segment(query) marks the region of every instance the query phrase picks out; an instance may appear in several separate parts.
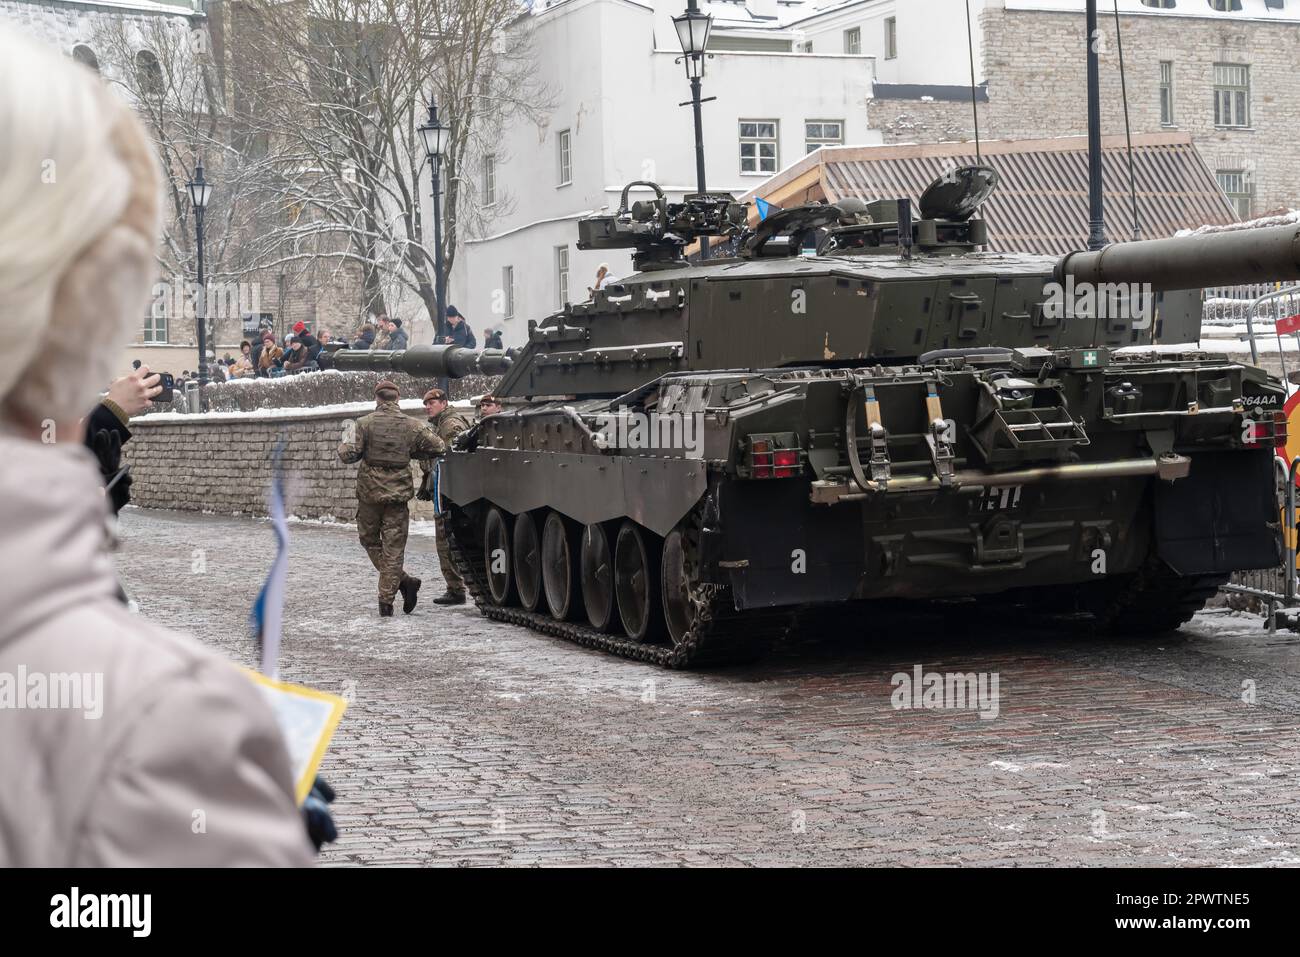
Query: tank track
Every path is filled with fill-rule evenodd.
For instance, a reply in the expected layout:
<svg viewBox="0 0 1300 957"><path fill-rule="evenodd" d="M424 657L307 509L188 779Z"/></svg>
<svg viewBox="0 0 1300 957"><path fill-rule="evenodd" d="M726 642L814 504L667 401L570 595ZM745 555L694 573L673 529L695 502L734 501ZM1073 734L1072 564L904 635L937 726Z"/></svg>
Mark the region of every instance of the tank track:
<svg viewBox="0 0 1300 957"><path fill-rule="evenodd" d="M463 542L453 529L456 521L447 521L449 551L477 607L483 616L632 660L644 662L671 669L725 666L752 662L766 655L787 633L794 615L788 611L736 611L728 586L696 584L692 597L697 609L695 624L684 640L676 645L641 643L600 631L580 622L555 620L549 613L495 605L487 589L481 545Z"/></svg>
<svg viewBox="0 0 1300 957"><path fill-rule="evenodd" d="M1162 565L1153 562L1113 583L1106 583L1084 602L1085 606L1095 617L1098 632L1123 636L1154 636L1174 631L1193 617L1228 579L1228 575L1206 575L1182 578L1175 575Z"/></svg>

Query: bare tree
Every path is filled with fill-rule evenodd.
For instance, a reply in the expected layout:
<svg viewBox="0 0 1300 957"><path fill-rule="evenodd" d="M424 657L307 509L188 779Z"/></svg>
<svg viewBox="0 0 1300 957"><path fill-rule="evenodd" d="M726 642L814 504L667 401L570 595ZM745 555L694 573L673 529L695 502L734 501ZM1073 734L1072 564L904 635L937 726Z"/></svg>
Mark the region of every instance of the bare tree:
<svg viewBox="0 0 1300 957"><path fill-rule="evenodd" d="M193 175L196 161L201 158L208 166L209 178L219 181L206 216L206 263L211 276L239 275L237 224L251 193L256 189L257 170L230 147L224 102L215 77L207 30L172 18L155 17L137 21L114 19L103 23L93 37L104 79L123 93L147 125L162 162L167 209L158 261L166 277L194 276L195 239L193 213L186 185Z"/></svg>
<svg viewBox="0 0 1300 957"><path fill-rule="evenodd" d="M477 190L463 176L468 164L477 162L510 118L536 116L546 105L530 50L526 8L517 0L298 0L290 4L250 0L248 14L257 27L258 43L241 44L233 74L243 124L260 133L268 148L267 201L286 211L256 244L256 262L265 268L317 256L352 263L361 270L365 309L383 311L387 295L405 288L418 296L436 327L433 234L421 211L432 182L418 131L431 95L452 127L442 166L444 268L449 274L462 238L484 220Z"/></svg>
<svg viewBox="0 0 1300 957"><path fill-rule="evenodd" d="M157 256L161 277L165 282L189 283L197 276L197 253L194 211L186 184L193 178L197 161L204 161L208 180L215 184L205 215L205 278L210 286L244 278L253 265L242 240L251 232L264 165L234 147L228 111L211 52L211 38L203 22L169 17L152 17L135 20L114 18L103 22L92 37L103 78L130 102L148 127L161 161L165 202L163 233ZM208 316L211 320L238 316Z"/></svg>

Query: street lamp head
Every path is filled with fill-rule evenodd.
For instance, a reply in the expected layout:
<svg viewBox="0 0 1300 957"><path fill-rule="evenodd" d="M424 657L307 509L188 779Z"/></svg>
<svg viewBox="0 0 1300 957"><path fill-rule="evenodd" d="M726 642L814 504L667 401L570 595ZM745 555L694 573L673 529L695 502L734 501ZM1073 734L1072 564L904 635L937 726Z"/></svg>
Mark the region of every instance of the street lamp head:
<svg viewBox="0 0 1300 957"><path fill-rule="evenodd" d="M205 181L203 167L201 159L196 166L194 178L187 186L192 203L196 210L203 210L209 202L212 186Z"/></svg>
<svg viewBox="0 0 1300 957"><path fill-rule="evenodd" d="M436 161L444 153L447 146L450 131L449 127L441 123L437 115L437 106L431 103L428 108L428 117L425 124L421 125L418 129L423 141L426 152L431 161Z"/></svg>
<svg viewBox="0 0 1300 957"><path fill-rule="evenodd" d="M712 23L712 16L701 12L697 6L696 0L688 0L687 11L672 20L684 55L697 60L705 54Z"/></svg>

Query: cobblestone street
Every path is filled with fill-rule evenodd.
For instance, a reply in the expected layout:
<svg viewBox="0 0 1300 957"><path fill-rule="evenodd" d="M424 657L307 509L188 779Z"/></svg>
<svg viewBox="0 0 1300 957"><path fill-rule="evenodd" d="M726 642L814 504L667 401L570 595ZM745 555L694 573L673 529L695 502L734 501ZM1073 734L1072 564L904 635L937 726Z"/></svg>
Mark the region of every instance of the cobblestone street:
<svg viewBox="0 0 1300 957"><path fill-rule="evenodd" d="M613 658L483 619L472 605L446 610L430 603L441 592L430 522L414 526L407 564L425 583L415 615L380 621L375 612L375 575L349 526L294 523L292 530L282 676L352 698L322 770L339 794L334 810L342 838L321 856L324 864L1161 865L1300 865L1300 636L1266 633L1254 618L1219 611L1203 612L1178 636L1134 644L1100 640L1069 628L1036 631L976 620L956 633L935 615L864 621L861 635L811 638L760 665L718 672L674 673ZM118 567L145 615L194 634L242 663L255 662L244 622L273 555L274 534L265 520L130 509L123 512ZM974 710L894 710L892 675L924 671L995 673L1001 682L998 715L986 721ZM1254 687L1255 704L1243 702L1243 687Z"/></svg>

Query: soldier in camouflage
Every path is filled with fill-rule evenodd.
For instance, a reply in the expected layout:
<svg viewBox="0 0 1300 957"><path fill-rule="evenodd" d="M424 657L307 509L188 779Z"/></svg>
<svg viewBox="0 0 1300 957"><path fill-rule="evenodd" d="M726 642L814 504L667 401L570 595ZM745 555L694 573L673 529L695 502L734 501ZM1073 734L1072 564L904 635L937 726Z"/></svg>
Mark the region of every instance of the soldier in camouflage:
<svg viewBox="0 0 1300 957"><path fill-rule="evenodd" d="M425 480L421 497L435 501L436 512L435 517L436 543L441 569L447 586L445 594L433 600L436 604L449 605L465 604L466 599L464 583L451 558L446 535L445 517L441 511L441 503L436 500L437 463L425 465ZM446 392L439 388L433 388L426 392L423 399L431 428L448 447L455 437L470 427L469 421L457 410L450 407Z"/></svg>
<svg viewBox="0 0 1300 957"><path fill-rule="evenodd" d="M445 442L430 429L402 412L398 403L399 393L393 382L385 380L376 385L377 409L356 422L354 435L347 431L338 451L340 460L349 464L361 461L357 476L358 513L357 522L360 541L379 573L379 613L381 617L392 617L395 594L400 590L403 597L403 611L408 614L414 609L421 581L405 573L403 564L409 521L409 502L415 491L410 466L411 458L431 459L445 452Z"/></svg>

